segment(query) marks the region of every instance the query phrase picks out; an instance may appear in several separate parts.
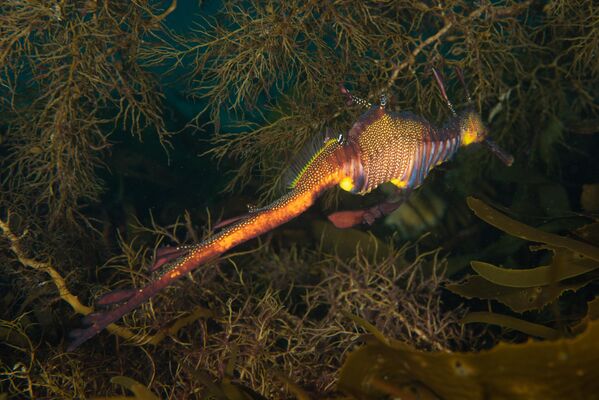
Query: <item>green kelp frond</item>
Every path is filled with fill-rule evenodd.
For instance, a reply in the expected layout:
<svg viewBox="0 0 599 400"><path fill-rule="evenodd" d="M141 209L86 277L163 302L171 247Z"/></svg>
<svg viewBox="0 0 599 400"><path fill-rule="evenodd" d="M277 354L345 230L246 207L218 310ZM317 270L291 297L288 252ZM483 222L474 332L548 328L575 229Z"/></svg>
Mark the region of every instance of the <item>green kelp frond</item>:
<svg viewBox="0 0 599 400"><path fill-rule="evenodd" d="M445 400L491 400L510 399L545 400L569 398L574 399L588 399L599 393L599 370L595 367L599 361L599 321L592 321L580 336L550 341L515 344L501 343L490 350L477 353L444 352L430 353L417 350L408 344L390 339L382 341L372 339L369 343L350 354L341 371L339 386L345 392L362 399L378 399L385 395L404 398L441 398Z"/></svg>
<svg viewBox="0 0 599 400"><path fill-rule="evenodd" d="M599 262L599 247L591 245L587 243L566 237L553 234L536 229L513 219L499 212L483 202L470 196L467 200L469 206L479 218L501 230L514 236L527 240L540 243L545 243L546 245L558 248L565 248L571 251L579 253L582 256L593 260Z"/></svg>
<svg viewBox="0 0 599 400"><path fill-rule="evenodd" d="M160 399L145 386L134 379L123 376L116 376L110 379L110 383L121 386L132 392L135 396L113 396L91 397L90 400L158 400Z"/></svg>
<svg viewBox="0 0 599 400"><path fill-rule="evenodd" d="M477 274L466 278L460 283L447 285L448 289L464 297L498 301L518 313L529 311L541 311L547 306L557 301L567 292L574 292L591 285L599 280L599 239L597 222L583 226L573 232L575 237L584 238L584 240L548 233L515 220L475 198L468 198L468 204L475 214L488 223L513 236L542 244L531 246L531 250L548 250L550 255L549 265L531 268L515 269L504 268L480 261L472 261L471 266ZM545 326L532 326L531 322L519 320L510 316L491 313L482 314L476 313L465 317L467 322L481 322L490 323L519 330L530 335L540 337L554 337L564 334Z"/></svg>

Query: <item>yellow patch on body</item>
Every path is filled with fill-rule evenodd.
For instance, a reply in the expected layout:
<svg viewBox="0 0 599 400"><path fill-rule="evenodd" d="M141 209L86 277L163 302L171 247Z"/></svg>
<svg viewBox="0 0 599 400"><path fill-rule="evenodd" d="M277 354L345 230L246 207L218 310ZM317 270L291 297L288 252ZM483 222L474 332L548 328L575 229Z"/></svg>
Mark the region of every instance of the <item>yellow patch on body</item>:
<svg viewBox="0 0 599 400"><path fill-rule="evenodd" d="M351 177L345 177L340 181L339 185L341 188L342 189L346 191L351 191L354 189L355 185Z"/></svg>
<svg viewBox="0 0 599 400"><path fill-rule="evenodd" d="M390 182L399 188L403 188L407 187L408 183L408 181L395 178L390 180Z"/></svg>

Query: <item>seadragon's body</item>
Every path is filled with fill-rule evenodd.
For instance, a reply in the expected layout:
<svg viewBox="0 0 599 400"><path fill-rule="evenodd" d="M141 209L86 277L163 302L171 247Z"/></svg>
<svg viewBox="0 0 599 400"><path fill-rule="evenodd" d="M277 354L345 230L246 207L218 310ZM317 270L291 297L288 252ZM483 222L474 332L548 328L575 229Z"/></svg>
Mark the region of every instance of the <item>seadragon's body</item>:
<svg viewBox="0 0 599 400"><path fill-rule="evenodd" d="M436 127L423 118L410 113L398 113L386 110L383 105L376 105L367 110L346 134L338 139L325 140L295 179L290 190L283 196L268 206L253 211L227 226L208 239L196 245L164 250L158 254L153 270L168 262L172 265L162 276L145 287L140 289L112 292L97 301L98 305L119 304L116 308L91 314L85 318L88 327L72 332L73 341L68 348L72 350L147 300L159 291L186 274L238 245L273 229L299 215L309 208L324 191L338 185L343 189L358 194L366 194L384 182L391 182L401 189L408 191L420 185L433 167L451 158L458 148L472 143L484 141L487 131L478 114L472 108L456 115L441 127Z"/></svg>

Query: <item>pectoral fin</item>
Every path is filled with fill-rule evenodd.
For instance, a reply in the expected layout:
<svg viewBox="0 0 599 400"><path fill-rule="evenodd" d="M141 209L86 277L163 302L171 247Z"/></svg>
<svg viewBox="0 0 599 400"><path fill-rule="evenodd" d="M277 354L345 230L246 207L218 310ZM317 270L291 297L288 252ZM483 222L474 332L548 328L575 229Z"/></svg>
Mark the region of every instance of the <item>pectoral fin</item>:
<svg viewBox="0 0 599 400"><path fill-rule="evenodd" d="M362 223L364 218L364 214L368 211L366 210L355 210L351 211L341 211L330 214L327 218L338 228L344 229L349 228Z"/></svg>

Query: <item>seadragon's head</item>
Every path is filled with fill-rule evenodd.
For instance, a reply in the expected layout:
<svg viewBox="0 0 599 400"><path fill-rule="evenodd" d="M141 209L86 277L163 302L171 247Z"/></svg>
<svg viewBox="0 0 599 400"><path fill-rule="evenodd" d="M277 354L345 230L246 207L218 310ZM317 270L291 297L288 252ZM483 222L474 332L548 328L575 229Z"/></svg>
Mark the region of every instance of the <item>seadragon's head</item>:
<svg viewBox="0 0 599 400"><path fill-rule="evenodd" d="M474 110L471 106L462 112L458 115L455 111L452 104L448 98L445 90L441 76L437 70L433 67L432 71L441 91L441 94L454 116L454 121L457 120L459 132L460 142L460 146L467 146L474 143L482 143L488 147L502 162L508 166L512 165L514 158L502 149L488 137L488 130L483 122L479 113ZM466 92L468 103L471 105L472 101L460 69L456 67L456 72Z"/></svg>
<svg viewBox="0 0 599 400"><path fill-rule="evenodd" d="M467 146L474 143L479 143L485 141L488 134L488 130L482 120L480 114L473 109L468 109L460 113L458 117L460 141L462 146Z"/></svg>
<svg viewBox="0 0 599 400"><path fill-rule="evenodd" d="M503 150L493 141L488 136L489 131L483 122L479 113L472 109L467 109L459 114L457 117L459 128L460 146L467 146L474 143L482 143L507 166L511 166L514 160L513 156Z"/></svg>

